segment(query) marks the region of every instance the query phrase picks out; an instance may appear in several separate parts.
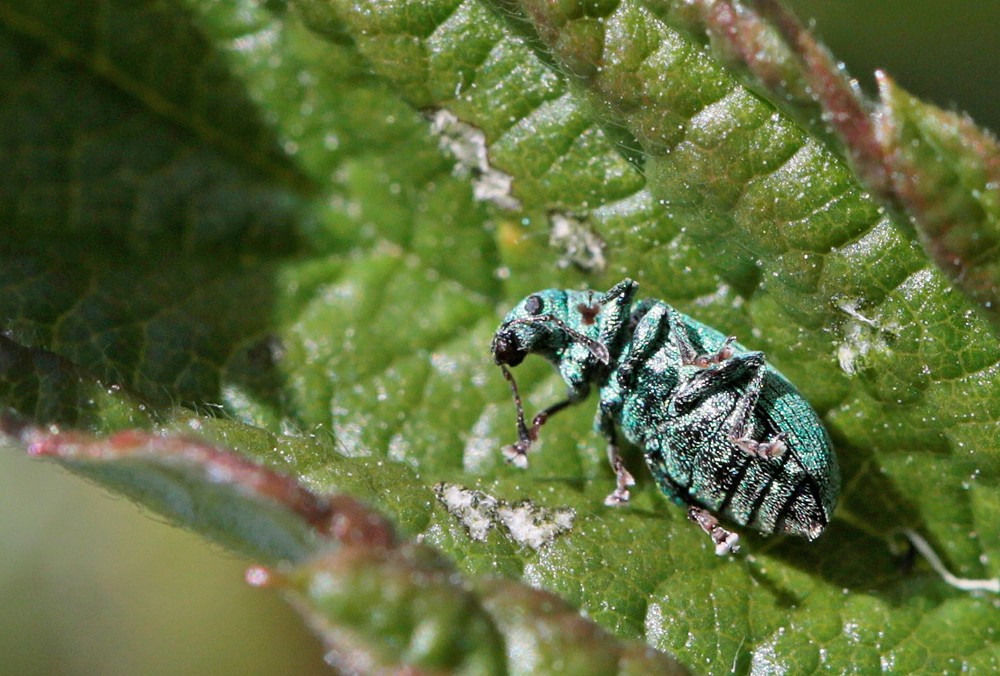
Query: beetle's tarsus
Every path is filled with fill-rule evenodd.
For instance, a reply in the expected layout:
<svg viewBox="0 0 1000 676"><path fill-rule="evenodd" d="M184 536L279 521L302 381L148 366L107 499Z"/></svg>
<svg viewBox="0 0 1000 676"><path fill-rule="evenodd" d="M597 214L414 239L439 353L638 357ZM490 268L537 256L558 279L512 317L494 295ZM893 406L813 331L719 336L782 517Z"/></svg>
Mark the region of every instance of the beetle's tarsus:
<svg viewBox="0 0 1000 676"><path fill-rule="evenodd" d="M733 441L740 449L750 454L763 459L771 459L779 457L788 449L785 441L787 434L782 432L772 437L768 442L758 442L749 438L734 438Z"/></svg>
<svg viewBox="0 0 1000 676"><path fill-rule="evenodd" d="M514 444L503 447L502 454L509 463L521 469L525 469L528 467L527 448L519 444Z"/></svg>
<svg viewBox="0 0 1000 676"><path fill-rule="evenodd" d="M712 539L715 546L715 552L718 556L722 556L739 551L739 535L722 527L716 517L703 508L692 506L688 510L688 518L698 524Z"/></svg>
<svg viewBox="0 0 1000 676"><path fill-rule="evenodd" d="M735 352L732 345L736 340L736 336L729 336L714 354L706 354L698 355L692 362L693 365L701 368L707 368L712 365L721 363L733 357Z"/></svg>
<svg viewBox="0 0 1000 676"><path fill-rule="evenodd" d="M609 445L608 450L609 461L616 475L616 488L605 499L605 505L612 506L617 506L628 502L630 498L630 493L628 488L635 485L635 479L626 468L616 445Z"/></svg>
<svg viewBox="0 0 1000 676"><path fill-rule="evenodd" d="M630 500L630 494L628 490L621 490L617 488L605 498L604 503L607 506L616 507L628 503Z"/></svg>
<svg viewBox="0 0 1000 676"><path fill-rule="evenodd" d="M712 537L716 544L715 550L716 556L724 556L731 553L737 553L739 550L739 535L719 527L713 532Z"/></svg>

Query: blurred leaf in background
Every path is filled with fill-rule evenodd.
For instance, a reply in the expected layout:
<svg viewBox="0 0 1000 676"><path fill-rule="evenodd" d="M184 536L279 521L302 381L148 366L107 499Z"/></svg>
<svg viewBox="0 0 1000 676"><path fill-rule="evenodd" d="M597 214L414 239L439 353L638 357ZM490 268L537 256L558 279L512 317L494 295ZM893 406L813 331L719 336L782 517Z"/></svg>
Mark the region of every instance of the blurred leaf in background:
<svg viewBox="0 0 1000 676"><path fill-rule="evenodd" d="M0 590L2 653L1 674L167 674L328 673L320 646L292 609L275 595L248 587L243 580L246 561L207 545L201 537L162 523L123 499L110 499L106 492L52 467L5 452L0 455Z"/></svg>

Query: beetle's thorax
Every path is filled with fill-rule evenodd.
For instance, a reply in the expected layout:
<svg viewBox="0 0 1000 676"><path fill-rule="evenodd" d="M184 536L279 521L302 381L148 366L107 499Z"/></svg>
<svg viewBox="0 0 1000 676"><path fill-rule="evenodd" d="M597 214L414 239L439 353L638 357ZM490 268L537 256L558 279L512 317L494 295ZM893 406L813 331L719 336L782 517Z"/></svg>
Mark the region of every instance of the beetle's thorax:
<svg viewBox="0 0 1000 676"><path fill-rule="evenodd" d="M515 366L528 354L542 355L556 366L572 391L578 389L581 396L587 385L594 384L600 386L606 379L627 340L628 320L632 295L628 293L611 296L593 291L549 289L528 296L509 313L495 335L493 346L494 357L497 362Z"/></svg>
<svg viewBox="0 0 1000 676"><path fill-rule="evenodd" d="M607 349L610 365L615 363L627 339L624 334L627 330L627 320L631 303L629 299L617 298L605 303L601 302L602 294L592 291L565 291L566 323L576 331L600 343ZM582 355L579 346L574 346L571 341L566 344L566 356Z"/></svg>

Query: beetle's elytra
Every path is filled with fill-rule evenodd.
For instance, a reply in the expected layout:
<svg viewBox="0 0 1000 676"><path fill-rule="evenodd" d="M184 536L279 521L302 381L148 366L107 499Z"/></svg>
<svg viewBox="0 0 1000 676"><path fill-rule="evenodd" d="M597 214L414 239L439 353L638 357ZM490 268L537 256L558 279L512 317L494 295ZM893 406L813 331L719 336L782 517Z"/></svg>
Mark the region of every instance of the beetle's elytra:
<svg viewBox="0 0 1000 676"><path fill-rule="evenodd" d="M545 421L555 413L586 398L592 385L599 389L600 401L594 427L608 440L608 455L617 483L605 502L611 506L627 502L634 479L623 464L616 441L616 429L641 450L660 489L676 503L688 506L689 517L711 535L719 555L738 550L738 536L719 525L716 514L765 534L780 532L816 539L829 522L837 500L840 478L836 457L825 429L811 406L782 374L768 364L762 352L751 351L716 330L681 313L660 300L634 300L637 284L627 278L605 293L552 289L529 295L509 313L492 338L492 355L512 387L517 408L518 441L503 451L512 464L526 467L528 450ZM528 428L510 367L516 366L531 352L545 357L555 365L569 388L567 398L540 411Z"/></svg>

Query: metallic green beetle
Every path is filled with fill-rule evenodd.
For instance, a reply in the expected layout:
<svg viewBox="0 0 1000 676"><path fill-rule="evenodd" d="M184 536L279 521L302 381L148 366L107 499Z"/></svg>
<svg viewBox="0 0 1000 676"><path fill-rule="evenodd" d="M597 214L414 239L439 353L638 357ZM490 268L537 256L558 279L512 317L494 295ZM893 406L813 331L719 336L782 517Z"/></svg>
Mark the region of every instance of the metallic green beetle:
<svg viewBox="0 0 1000 676"><path fill-rule="evenodd" d="M687 506L689 517L711 536L719 556L738 550L738 536L719 525L716 514L765 534L783 532L816 539L829 522L838 497L840 478L836 457L825 429L811 406L785 377L766 362L763 353L748 350L731 338L681 313L660 300L634 300L637 284L627 278L605 293L551 289L529 295L508 314L494 336L491 347L494 359L511 385L517 409L518 442L503 449L508 460L519 467L527 467L527 453L545 421L555 413L586 398L592 385L599 389L600 403L594 427L608 439L608 456L617 484L605 501L609 506L626 503L634 480L624 465L616 442L616 428L642 451L659 488L676 503ZM541 354L555 365L568 386L568 398L539 411L528 428L511 367L516 366L530 353Z"/></svg>

